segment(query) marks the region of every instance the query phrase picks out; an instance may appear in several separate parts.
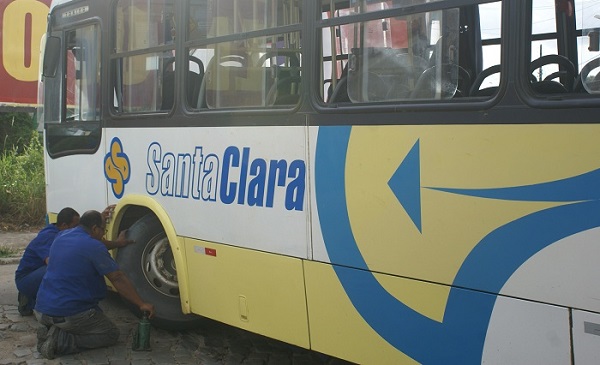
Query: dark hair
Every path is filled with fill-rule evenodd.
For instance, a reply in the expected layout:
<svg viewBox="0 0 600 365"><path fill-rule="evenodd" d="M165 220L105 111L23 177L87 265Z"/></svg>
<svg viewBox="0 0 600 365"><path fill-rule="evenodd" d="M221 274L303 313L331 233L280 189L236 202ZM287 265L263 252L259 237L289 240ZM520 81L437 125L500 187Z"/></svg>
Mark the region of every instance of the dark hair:
<svg viewBox="0 0 600 365"><path fill-rule="evenodd" d="M67 207L63 209L58 213L56 225L59 226L63 224L70 225L72 222L74 217L79 217L79 213L72 208L68 207Z"/></svg>
<svg viewBox="0 0 600 365"><path fill-rule="evenodd" d="M101 213L97 211L93 210L89 210L91 211L86 211L81 217L79 223L80 225L86 227L84 228L92 229L94 225L95 225L99 227L103 227L103 218Z"/></svg>

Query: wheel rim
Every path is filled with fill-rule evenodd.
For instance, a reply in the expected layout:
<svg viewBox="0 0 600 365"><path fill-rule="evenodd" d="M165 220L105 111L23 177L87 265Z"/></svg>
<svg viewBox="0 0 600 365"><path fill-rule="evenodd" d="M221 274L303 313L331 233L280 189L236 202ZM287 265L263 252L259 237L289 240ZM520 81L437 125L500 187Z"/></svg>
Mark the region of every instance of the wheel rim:
<svg viewBox="0 0 600 365"><path fill-rule="evenodd" d="M174 258L167 238L164 231L150 240L143 251L141 264L144 275L147 281L157 292L170 297L179 297L179 290L178 286L177 275Z"/></svg>

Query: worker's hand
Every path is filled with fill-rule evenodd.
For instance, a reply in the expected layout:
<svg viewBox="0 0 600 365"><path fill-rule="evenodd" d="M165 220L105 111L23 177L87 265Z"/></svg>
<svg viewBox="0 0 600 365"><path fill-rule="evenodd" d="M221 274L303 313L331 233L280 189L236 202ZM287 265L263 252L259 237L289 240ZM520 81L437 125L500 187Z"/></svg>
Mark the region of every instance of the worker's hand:
<svg viewBox="0 0 600 365"><path fill-rule="evenodd" d="M148 318L153 318L155 313L154 307L152 304L148 303L144 303L138 308L143 312L141 313L145 312L148 313Z"/></svg>
<svg viewBox="0 0 600 365"><path fill-rule="evenodd" d="M113 204L106 207L101 214L104 221L107 222L111 219L113 213L116 205L114 204Z"/></svg>
<svg viewBox="0 0 600 365"><path fill-rule="evenodd" d="M116 247L124 247L135 242L136 241L127 238L127 230L123 230L125 231L121 231L118 236L116 242L115 240Z"/></svg>

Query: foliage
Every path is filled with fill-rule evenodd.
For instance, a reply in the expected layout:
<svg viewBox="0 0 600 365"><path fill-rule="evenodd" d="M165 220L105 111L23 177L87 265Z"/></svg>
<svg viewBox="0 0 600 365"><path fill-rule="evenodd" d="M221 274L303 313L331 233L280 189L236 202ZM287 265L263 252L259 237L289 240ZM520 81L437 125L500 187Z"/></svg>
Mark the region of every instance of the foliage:
<svg viewBox="0 0 600 365"><path fill-rule="evenodd" d="M46 211L45 202L45 187L43 149L38 133L34 131L29 134L28 143L23 145L22 151L16 146L0 155L0 215L2 222L20 227L27 226L36 226L43 223Z"/></svg>
<svg viewBox="0 0 600 365"><path fill-rule="evenodd" d="M31 134L35 129L35 122L29 114L25 113L0 113L0 154L16 149L18 153L22 153L29 142Z"/></svg>
<svg viewBox="0 0 600 365"><path fill-rule="evenodd" d="M9 257L13 256L18 253L18 250L15 249L10 247L4 246L0 246L0 258L5 257Z"/></svg>

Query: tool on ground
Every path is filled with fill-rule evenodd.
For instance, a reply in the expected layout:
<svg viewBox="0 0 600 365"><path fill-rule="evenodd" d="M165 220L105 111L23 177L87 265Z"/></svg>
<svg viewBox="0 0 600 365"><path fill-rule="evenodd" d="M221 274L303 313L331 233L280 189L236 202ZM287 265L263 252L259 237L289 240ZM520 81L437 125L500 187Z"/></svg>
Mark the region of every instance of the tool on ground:
<svg viewBox="0 0 600 365"><path fill-rule="evenodd" d="M150 322L148 318L149 312L144 312L136 330L134 332L133 337L132 350L137 351L151 351L150 342L150 334L151 326Z"/></svg>

